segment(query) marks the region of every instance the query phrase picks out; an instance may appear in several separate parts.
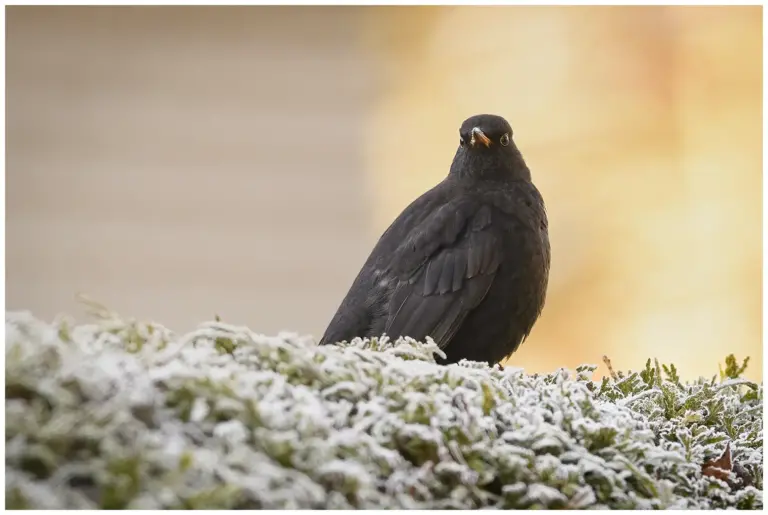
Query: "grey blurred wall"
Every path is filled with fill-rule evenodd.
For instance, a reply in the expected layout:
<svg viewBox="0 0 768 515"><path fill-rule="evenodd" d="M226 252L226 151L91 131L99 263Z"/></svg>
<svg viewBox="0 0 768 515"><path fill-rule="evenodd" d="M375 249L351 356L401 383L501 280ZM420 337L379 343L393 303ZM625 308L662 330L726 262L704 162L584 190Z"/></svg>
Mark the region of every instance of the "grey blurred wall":
<svg viewBox="0 0 768 515"><path fill-rule="evenodd" d="M7 7L6 309L30 309L47 319L62 311L80 315L72 296L84 291L124 315L155 319L179 331L218 315L269 334L283 329L320 334L375 240L368 217L370 198L362 161L363 117L375 95L372 68L360 49L359 9L314 8L18 7Z"/></svg>

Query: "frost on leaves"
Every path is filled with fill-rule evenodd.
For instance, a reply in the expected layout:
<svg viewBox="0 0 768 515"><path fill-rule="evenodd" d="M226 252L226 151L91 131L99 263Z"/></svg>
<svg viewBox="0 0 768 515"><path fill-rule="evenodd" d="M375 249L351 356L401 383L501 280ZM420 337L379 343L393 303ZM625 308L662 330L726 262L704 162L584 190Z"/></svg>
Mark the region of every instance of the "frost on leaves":
<svg viewBox="0 0 768 515"><path fill-rule="evenodd" d="M521 370L465 362L445 367L434 362L440 351L433 342L356 339L342 346L315 346L311 340L286 333L273 338L215 320L181 337L158 325L123 320L104 309L96 323L78 326L63 318L47 325L27 313L6 313L6 496L9 508L242 508L246 509L337 508L762 508L762 386L738 378L743 369L731 358L721 381L680 382L675 367L648 363L641 373L617 373L602 382L592 382L593 365L583 365L574 374L563 369L547 375L527 375Z"/></svg>

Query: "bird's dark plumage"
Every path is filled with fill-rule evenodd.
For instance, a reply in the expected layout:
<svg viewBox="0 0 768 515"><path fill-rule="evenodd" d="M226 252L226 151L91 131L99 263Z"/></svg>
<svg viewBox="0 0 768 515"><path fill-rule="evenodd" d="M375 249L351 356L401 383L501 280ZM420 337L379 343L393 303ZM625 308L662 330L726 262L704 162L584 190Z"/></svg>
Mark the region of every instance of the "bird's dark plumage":
<svg viewBox="0 0 768 515"><path fill-rule="evenodd" d="M460 144L447 177L408 206L383 234L355 280L320 342L329 344L354 338L387 335L394 339L409 336L422 341L429 335L445 351L447 364L465 359L496 363L514 352L530 332L544 305L550 265L550 250L546 215L542 197L531 181L530 171L512 139L512 130L505 119L493 115L478 115L465 120L460 129Z"/></svg>

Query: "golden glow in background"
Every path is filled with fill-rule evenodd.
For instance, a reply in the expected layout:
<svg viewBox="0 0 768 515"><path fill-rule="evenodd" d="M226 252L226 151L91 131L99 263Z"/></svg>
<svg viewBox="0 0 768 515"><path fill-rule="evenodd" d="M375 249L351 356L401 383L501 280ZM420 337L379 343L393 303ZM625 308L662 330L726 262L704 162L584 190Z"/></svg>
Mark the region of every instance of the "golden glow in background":
<svg viewBox="0 0 768 515"><path fill-rule="evenodd" d="M376 206L375 232L380 233L407 203L444 176L457 145L459 123L479 111L503 114L511 122L517 142L547 203L553 256L548 302L530 338L508 363L541 372L585 362L600 363L603 353L611 357L615 368L638 368L649 356L676 363L686 375L708 374L727 353L752 357L751 378L762 377L761 311L762 15L760 7L465 7L379 9L371 13L370 43L384 62L387 90L373 110L366 151Z"/></svg>
<svg viewBox="0 0 768 515"><path fill-rule="evenodd" d="M641 368L649 356L677 364L684 377L715 374L726 353L753 357L747 376L761 379L762 7L235 7L11 7L7 11L7 241L7 306L51 319L57 312L79 313L71 297L82 290L123 314L157 320L183 332L216 315L270 335L286 329L319 337L380 234L407 204L445 176L457 146L459 123L472 114L488 112L506 116L548 207L552 256L550 287L543 315L511 364L540 372L611 358L616 369Z"/></svg>

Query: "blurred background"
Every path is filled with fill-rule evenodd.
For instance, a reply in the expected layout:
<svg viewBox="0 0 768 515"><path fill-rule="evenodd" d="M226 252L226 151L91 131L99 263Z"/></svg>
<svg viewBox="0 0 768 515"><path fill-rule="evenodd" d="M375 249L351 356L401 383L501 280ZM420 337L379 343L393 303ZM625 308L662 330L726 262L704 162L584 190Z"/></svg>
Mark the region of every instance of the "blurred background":
<svg viewBox="0 0 768 515"><path fill-rule="evenodd" d="M215 316L269 335L284 330L320 336L380 234L408 203L445 176L457 146L459 124L471 114L490 112L506 116L547 204L553 257L548 302L529 339L509 362L532 372L595 363L608 354L616 369L641 369L649 356L677 364L684 377L715 374L726 353L752 357L747 377L762 379L761 253L762 129L762 7L12 7L6 8L6 306L49 319L61 312L83 315L72 296L83 291L124 315L155 320L181 332Z"/></svg>

